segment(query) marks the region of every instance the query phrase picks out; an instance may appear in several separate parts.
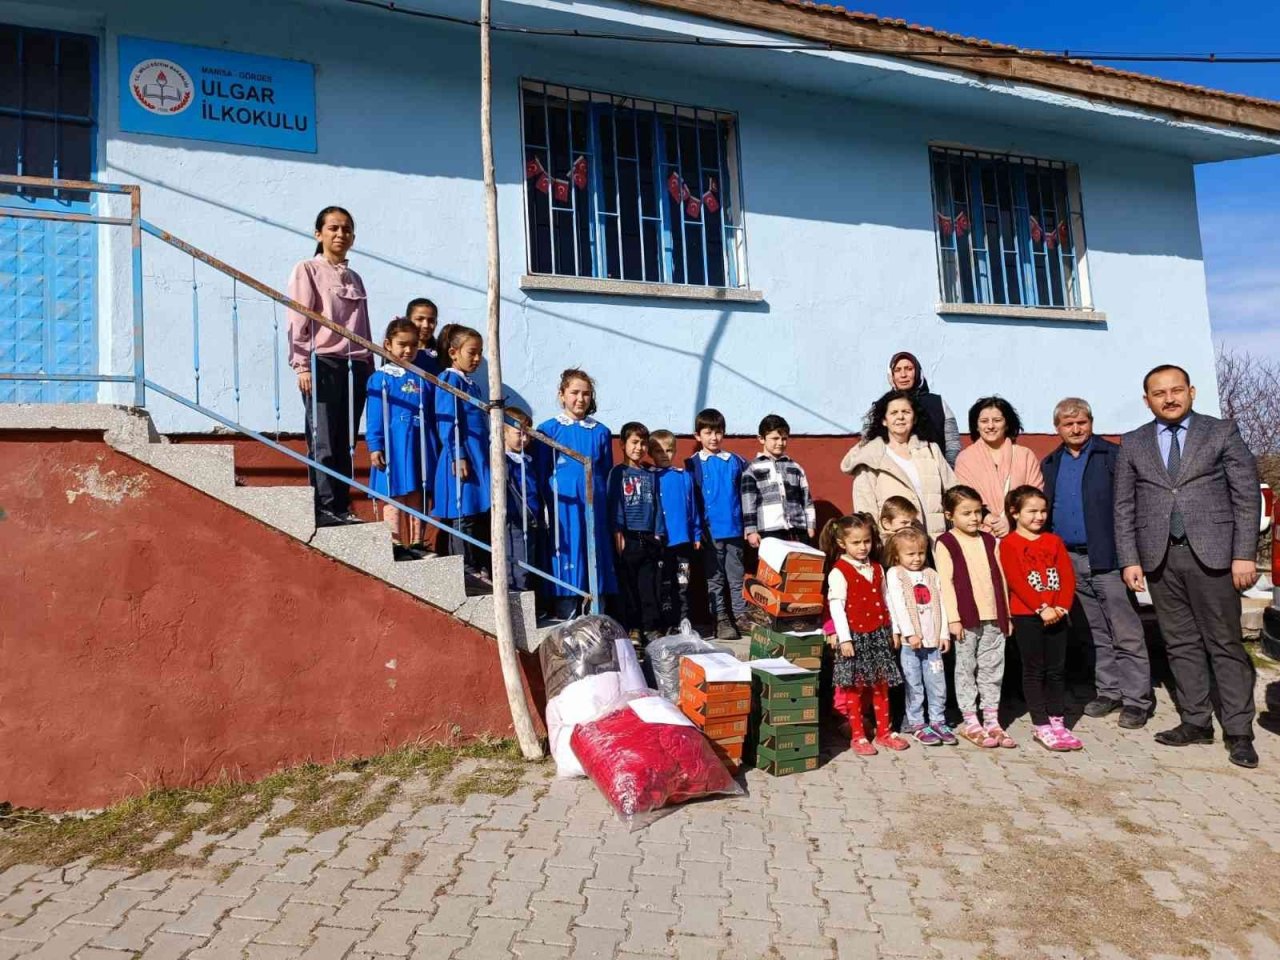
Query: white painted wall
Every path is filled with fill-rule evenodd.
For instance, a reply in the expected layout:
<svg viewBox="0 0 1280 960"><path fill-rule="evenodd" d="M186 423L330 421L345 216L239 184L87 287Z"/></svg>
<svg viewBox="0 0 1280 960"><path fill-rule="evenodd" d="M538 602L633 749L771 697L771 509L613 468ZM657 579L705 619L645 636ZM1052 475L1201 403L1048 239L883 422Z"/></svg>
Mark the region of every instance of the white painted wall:
<svg viewBox="0 0 1280 960"><path fill-rule="evenodd" d="M1090 398L1103 429L1120 430L1141 421L1140 379L1149 366L1170 360L1190 368L1205 411L1216 412L1211 345L1191 162L1092 138L1088 112L1057 129L1001 125L973 117L805 92L758 72L748 80L669 70L653 71L642 59L575 57L502 37L495 79L495 123L504 263L504 363L511 390L541 417L552 413L558 371L569 365L586 367L599 381L602 420L615 428L629 418L687 433L699 406L714 405L726 412L731 433L751 433L763 413L782 413L797 433L849 433L883 386L888 355L907 348L923 357L932 383L961 415L975 396L998 391L1017 405L1030 431L1048 432L1053 403L1068 392ZM375 332L414 295L438 301L443 319L483 327L485 254L478 132L478 71L474 33L344 8L112 0L74 5L71 13L0 3L0 19L79 23L102 39L101 179L142 184L144 217L281 289L294 262L311 254L314 212L332 202L352 209L359 229L352 262L369 289ZM766 298L762 307L520 292L525 244L517 85L521 76L733 110L739 113L750 277ZM1073 161L1080 166L1094 305L1109 316L1105 327L1020 320L941 319L926 146L934 140ZM122 134L117 128L115 38L123 33L312 61L316 65L319 153L312 155ZM164 385L193 396L191 260L146 240L147 374ZM301 411L269 305L256 295L240 298L240 419L256 429L276 429L274 364L282 377L280 429L300 430ZM202 401L229 416L236 413L230 353L231 282L202 269L197 278L201 318ZM105 353L119 373L129 369L128 242L119 232L108 246L101 288ZM208 423L159 399L154 406L162 430L207 430Z"/></svg>

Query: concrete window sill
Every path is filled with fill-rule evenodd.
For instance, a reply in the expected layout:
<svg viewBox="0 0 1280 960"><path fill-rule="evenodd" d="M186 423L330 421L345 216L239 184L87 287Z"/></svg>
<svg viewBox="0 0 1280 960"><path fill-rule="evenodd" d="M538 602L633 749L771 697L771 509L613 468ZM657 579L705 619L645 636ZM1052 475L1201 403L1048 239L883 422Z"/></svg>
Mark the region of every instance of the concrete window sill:
<svg viewBox="0 0 1280 960"><path fill-rule="evenodd" d="M764 301L763 291L739 288L726 288L671 284L664 284L606 279L525 274L519 283L522 290L632 297L675 299L718 302L757 303Z"/></svg>
<svg viewBox="0 0 1280 960"><path fill-rule="evenodd" d="M940 315L948 315L1058 322L1103 324L1107 321L1106 313L1090 309L1061 309L999 305L938 303L935 311Z"/></svg>

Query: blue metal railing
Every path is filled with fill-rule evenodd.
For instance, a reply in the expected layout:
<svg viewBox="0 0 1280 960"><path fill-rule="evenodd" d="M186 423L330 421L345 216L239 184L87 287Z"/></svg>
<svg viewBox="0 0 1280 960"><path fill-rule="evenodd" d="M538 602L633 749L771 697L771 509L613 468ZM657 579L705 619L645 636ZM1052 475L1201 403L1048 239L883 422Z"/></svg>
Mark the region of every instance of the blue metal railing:
<svg viewBox="0 0 1280 960"><path fill-rule="evenodd" d="M241 345L240 286L252 289L272 302L272 343L279 348L278 306L300 314L314 326L322 326L384 361L414 374L459 401L489 413L492 404L477 399L413 364L401 362L379 346L168 232L141 219L139 186L0 175L0 186L44 187L129 196L130 216L125 218L0 206L0 216L76 222L130 228L131 240L133 373L129 374L54 374L38 371L0 372L0 381L67 381L133 384L134 406L145 408L148 390L227 429L233 430L319 473L357 489L371 499L387 505L476 548L489 552L491 546L420 510L404 504L280 442L280 385L278 348L273 359L271 384L277 431L275 440L241 422ZM194 399L146 377L144 350L142 238L146 234L191 257ZM197 261L232 280L230 331L232 390L236 415L230 418L211 408L201 397L202 373L207 380L207 362L203 367L200 351L201 319L196 271ZM527 572L584 600L593 612L601 612L595 536L587 536L588 584L585 590L527 562L511 561ZM523 431L530 439L581 465L584 472L586 527L595 530L593 467L588 457L504 415L504 422ZM354 454L357 426L352 391L348 388L350 447ZM554 521L560 509L558 485L552 482L549 509ZM315 403L315 350L309 351L313 382L310 402ZM522 515L522 532L527 538L527 527ZM505 535L505 531L492 531L491 536ZM351 362L347 360L350 385ZM312 426L317 425L313 407Z"/></svg>

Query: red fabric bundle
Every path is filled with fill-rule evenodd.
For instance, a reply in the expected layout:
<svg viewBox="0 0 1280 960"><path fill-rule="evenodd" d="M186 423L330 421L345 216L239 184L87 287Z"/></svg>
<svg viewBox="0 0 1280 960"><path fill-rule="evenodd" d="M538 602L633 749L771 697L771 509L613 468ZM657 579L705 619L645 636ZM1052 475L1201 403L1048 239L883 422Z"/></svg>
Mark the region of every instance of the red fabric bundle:
<svg viewBox="0 0 1280 960"><path fill-rule="evenodd" d="M742 792L699 729L692 725L646 722L627 704L592 722L579 725L571 736L571 746L585 771L621 818L628 822L638 815L694 798L721 793L736 794Z"/></svg>

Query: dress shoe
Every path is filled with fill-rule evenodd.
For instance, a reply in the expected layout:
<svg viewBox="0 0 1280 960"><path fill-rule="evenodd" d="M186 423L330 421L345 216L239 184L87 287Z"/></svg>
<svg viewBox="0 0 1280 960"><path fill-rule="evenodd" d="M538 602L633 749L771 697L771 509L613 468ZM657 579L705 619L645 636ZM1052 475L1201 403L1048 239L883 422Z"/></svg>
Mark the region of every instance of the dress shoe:
<svg viewBox="0 0 1280 960"><path fill-rule="evenodd" d="M317 509L315 516L315 525L319 528L325 528L345 525L346 521L341 517L328 510L322 509Z"/></svg>
<svg viewBox="0 0 1280 960"><path fill-rule="evenodd" d="M1120 701L1104 696L1098 696L1087 704L1083 709L1083 713L1090 718L1102 718L1121 708L1122 705Z"/></svg>
<svg viewBox="0 0 1280 960"><path fill-rule="evenodd" d="M1158 743L1169 746L1183 746L1195 744L1211 744L1214 740L1213 726L1205 727L1195 726L1184 722L1169 730L1158 732L1154 738Z"/></svg>
<svg viewBox="0 0 1280 960"><path fill-rule="evenodd" d="M1244 736L1224 736L1224 742L1229 754L1229 761L1238 766L1249 768L1257 768L1259 761L1258 755L1253 746L1252 737Z"/></svg>
<svg viewBox="0 0 1280 960"><path fill-rule="evenodd" d="M1118 722L1118 726L1125 729L1140 729L1145 726L1149 718L1149 711L1143 708L1131 706L1124 706L1121 711Z"/></svg>

